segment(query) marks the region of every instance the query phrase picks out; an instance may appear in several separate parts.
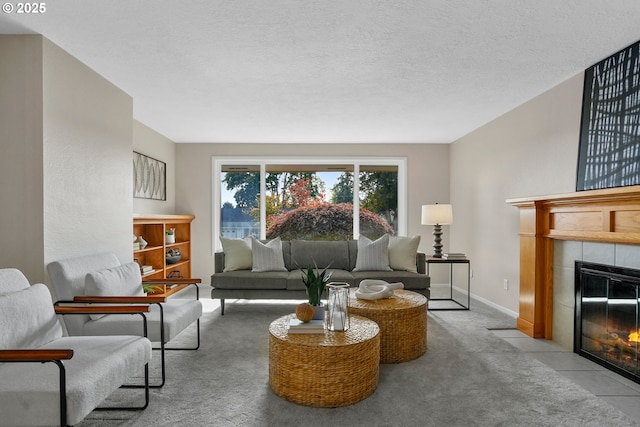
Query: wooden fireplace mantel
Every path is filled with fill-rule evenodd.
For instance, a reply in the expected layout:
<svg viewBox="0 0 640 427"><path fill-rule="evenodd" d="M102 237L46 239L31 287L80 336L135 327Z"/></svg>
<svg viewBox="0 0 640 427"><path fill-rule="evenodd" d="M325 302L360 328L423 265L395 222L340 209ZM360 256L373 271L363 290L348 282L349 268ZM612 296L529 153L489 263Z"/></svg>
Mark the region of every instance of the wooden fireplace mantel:
<svg viewBox="0 0 640 427"><path fill-rule="evenodd" d="M506 202L519 208L520 220L520 291L518 329L534 338L552 339L553 285L553 239L605 242L611 243L640 244L640 185L608 189L584 191L566 194L510 199Z"/></svg>

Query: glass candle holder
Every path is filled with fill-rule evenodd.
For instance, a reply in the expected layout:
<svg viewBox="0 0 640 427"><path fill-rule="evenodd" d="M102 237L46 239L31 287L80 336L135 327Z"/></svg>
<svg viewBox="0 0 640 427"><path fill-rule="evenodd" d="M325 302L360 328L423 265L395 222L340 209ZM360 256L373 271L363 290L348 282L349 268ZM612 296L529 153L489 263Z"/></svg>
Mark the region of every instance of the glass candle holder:
<svg viewBox="0 0 640 427"><path fill-rule="evenodd" d="M349 329L349 316L348 312L349 292L349 283L344 283L334 282L327 284L328 294L327 302L326 325L328 330L333 331L345 331Z"/></svg>

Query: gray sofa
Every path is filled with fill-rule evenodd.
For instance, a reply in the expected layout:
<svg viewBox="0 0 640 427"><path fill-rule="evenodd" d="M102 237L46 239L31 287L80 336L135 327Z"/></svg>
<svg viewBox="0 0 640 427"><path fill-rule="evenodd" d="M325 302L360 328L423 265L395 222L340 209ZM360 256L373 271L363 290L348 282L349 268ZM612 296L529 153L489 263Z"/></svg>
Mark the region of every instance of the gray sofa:
<svg viewBox="0 0 640 427"><path fill-rule="evenodd" d="M216 252L214 256L215 266L215 273L211 276L212 298L221 300L221 313L224 314L225 299L307 299L306 289L302 281L302 274L299 269L315 264L321 269L328 266L333 273L330 281L348 283L353 287L358 286L363 279L380 279L390 283L402 282L405 289L417 292L429 297L430 278L426 275L425 253L416 252L416 272L402 270L382 271L355 271L358 248L357 240L339 241L319 241L293 240L281 242L284 262L287 271L253 272L249 270L223 271L225 266L225 252Z"/></svg>

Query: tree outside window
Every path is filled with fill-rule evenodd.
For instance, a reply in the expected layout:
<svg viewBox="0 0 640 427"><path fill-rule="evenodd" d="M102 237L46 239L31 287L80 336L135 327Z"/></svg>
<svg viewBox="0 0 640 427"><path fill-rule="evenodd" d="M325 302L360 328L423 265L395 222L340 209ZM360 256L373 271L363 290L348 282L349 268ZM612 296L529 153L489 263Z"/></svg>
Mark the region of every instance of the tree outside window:
<svg viewBox="0 0 640 427"><path fill-rule="evenodd" d="M265 187L266 237L271 238L280 237L285 240L296 239L339 240L353 238L353 201L354 175L352 171L337 172L327 171L328 167L318 166L313 171L306 164L303 170L297 171L289 165L286 170L277 170L278 166L271 166L265 177ZM360 184L359 201L360 205L359 220L360 233L370 238L376 238L385 233L393 234L397 228L397 166L391 171L373 167L361 171L359 175ZM243 233L259 234L260 210L260 172L249 171L245 172L223 172L221 176L222 189L233 195L235 205L227 200L222 207L221 233L226 236L243 237ZM228 220L233 217L244 220L244 226L234 228ZM330 186L327 192L327 181ZM246 223L252 224L247 228Z"/></svg>

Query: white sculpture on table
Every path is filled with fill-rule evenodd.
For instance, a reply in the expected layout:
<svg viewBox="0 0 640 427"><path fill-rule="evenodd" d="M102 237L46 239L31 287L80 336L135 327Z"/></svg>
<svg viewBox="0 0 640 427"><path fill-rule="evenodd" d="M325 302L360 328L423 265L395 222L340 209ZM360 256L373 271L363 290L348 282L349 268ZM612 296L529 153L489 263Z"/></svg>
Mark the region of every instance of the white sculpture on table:
<svg viewBox="0 0 640 427"><path fill-rule="evenodd" d="M392 297L394 289L403 289L404 287L403 283L399 282L395 283L389 283L385 281L377 279L365 279L360 282L359 287L356 291L355 294L357 298L361 299L374 300Z"/></svg>

